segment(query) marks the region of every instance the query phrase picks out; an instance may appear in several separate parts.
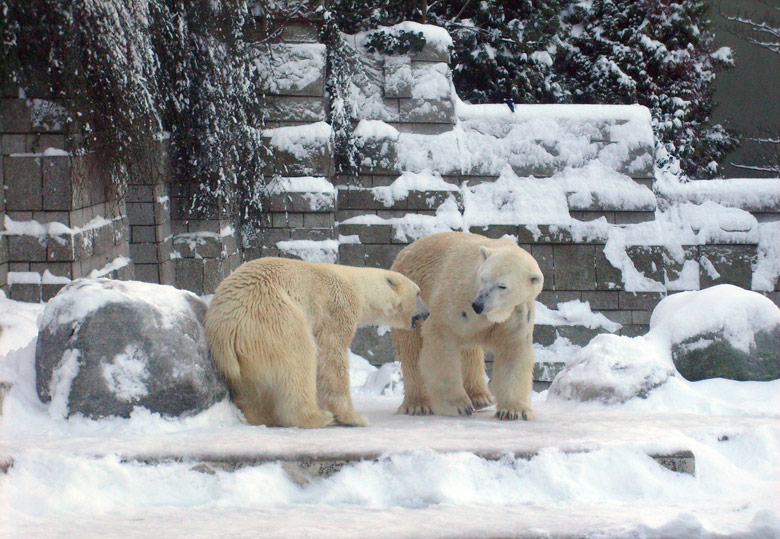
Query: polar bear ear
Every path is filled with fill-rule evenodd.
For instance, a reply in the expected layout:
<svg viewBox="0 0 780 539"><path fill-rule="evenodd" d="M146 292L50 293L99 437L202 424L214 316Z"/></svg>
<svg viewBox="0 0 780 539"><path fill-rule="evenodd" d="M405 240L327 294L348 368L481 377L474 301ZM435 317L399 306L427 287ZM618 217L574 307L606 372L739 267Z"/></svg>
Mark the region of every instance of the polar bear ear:
<svg viewBox="0 0 780 539"><path fill-rule="evenodd" d="M483 261L487 259L490 255L491 254L491 250L485 246L481 246L480 249L480 253Z"/></svg>

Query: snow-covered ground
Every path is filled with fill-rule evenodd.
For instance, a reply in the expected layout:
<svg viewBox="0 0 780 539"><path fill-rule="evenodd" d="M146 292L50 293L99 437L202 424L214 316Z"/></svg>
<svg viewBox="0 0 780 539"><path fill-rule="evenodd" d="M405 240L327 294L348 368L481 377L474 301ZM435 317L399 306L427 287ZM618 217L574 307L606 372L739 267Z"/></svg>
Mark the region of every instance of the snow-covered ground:
<svg viewBox="0 0 780 539"><path fill-rule="evenodd" d="M35 394L34 347L35 319L42 306L17 303L0 297L0 319L5 327L0 338L0 380L14 384L5 397L0 435L0 460L13 464L0 478L0 528L2 537L149 536L313 537L528 536L568 535L641 537L702 536L780 537L780 382L735 382L718 379L692 383L674 376L644 399L633 399L621 405L570 402L536 392L533 397L539 419L532 422L497 422L489 409L469 418L413 417L394 415L403 393L397 364L377 369L353 355L351 372L356 408L371 420L370 428L274 429L248 426L233 405L225 401L197 416L178 420L165 419L138 409L130 419L92 421L77 417L67 421L53 417ZM342 456L357 453L383 455L378 459L348 465L330 477L298 485L277 462L248 466L232 471L195 468L197 458L284 456L297 454ZM696 476L675 473L659 466L649 455L690 449L696 456ZM185 462L143 463L138 457L190 456ZM558 347L546 351L565 363L577 347ZM498 460L478 458L473 452L504 456ZM635 350L644 346L639 338L632 343Z"/></svg>

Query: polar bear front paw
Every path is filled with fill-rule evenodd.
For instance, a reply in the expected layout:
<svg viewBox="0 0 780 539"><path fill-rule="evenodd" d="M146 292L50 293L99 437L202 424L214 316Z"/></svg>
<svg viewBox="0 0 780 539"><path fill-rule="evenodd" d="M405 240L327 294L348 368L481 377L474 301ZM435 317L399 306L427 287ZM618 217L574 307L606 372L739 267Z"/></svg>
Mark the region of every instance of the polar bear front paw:
<svg viewBox="0 0 780 539"><path fill-rule="evenodd" d="M420 416L433 415L433 411L429 405L422 403L403 403L398 409L397 413L416 416Z"/></svg>
<svg viewBox="0 0 780 539"><path fill-rule="evenodd" d="M495 404L495 400L493 396L489 394L480 394L470 395L470 397L474 410L480 410L488 407Z"/></svg>
<svg viewBox="0 0 780 539"><path fill-rule="evenodd" d="M367 418L363 415L353 411L353 412L346 414L337 415L335 419L340 425L347 426L366 427L369 426L369 422Z"/></svg>
<svg viewBox="0 0 780 539"><path fill-rule="evenodd" d="M495 417L501 420L515 420L522 419L527 421L535 419L536 415L534 411L529 408L527 409L502 409L498 410Z"/></svg>
<svg viewBox="0 0 780 539"><path fill-rule="evenodd" d="M465 394L462 396L450 399L444 400L434 404L432 407L434 414L448 416L472 416L474 409L471 399Z"/></svg>

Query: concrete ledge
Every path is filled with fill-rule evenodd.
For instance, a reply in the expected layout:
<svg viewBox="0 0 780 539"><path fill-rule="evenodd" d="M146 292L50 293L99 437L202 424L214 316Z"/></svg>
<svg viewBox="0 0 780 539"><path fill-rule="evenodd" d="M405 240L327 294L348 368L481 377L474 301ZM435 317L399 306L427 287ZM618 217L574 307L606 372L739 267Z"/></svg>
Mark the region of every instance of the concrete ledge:
<svg viewBox="0 0 780 539"><path fill-rule="evenodd" d="M122 461L152 465L175 462L192 463L192 469L203 473L214 474L217 470L232 472L246 467L272 463L281 463L284 470L292 480L301 485L317 479L323 479L333 476L345 466L355 463L369 461L376 462L392 453L367 452L363 453L317 454L301 452L295 454L241 455L203 455L185 458L173 455L140 455L124 459ZM695 476L695 456L690 450L684 450L672 453L650 454L650 458L654 459L659 465L674 472ZM530 460L539 454L534 451L498 452L490 451L473 451L474 455L485 460L496 461L507 458ZM567 453L579 453L588 451L563 451ZM447 454L450 451L440 451Z"/></svg>

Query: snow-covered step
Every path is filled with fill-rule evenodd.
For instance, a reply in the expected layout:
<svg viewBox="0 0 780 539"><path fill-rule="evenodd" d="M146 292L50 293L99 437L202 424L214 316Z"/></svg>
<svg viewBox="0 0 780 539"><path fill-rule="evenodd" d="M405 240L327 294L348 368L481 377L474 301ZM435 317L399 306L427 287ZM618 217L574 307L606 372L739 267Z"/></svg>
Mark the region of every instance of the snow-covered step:
<svg viewBox="0 0 780 539"><path fill-rule="evenodd" d="M204 473L214 474L218 470L232 472L242 468L274 463L279 463L290 478L300 485L318 479L328 478L339 472L346 466L364 462L379 462L390 457L389 453L379 452L322 454L306 452L292 454L264 455L229 454L192 456L184 459L176 455L139 455L125 460L149 466L174 462L184 462L192 464L192 469ZM661 466L673 472L695 475L695 456L689 449L666 453L652 453L648 455ZM474 451L473 454L482 459L490 461L499 461L506 458L529 460L538 456L538 452L521 451L511 452Z"/></svg>

